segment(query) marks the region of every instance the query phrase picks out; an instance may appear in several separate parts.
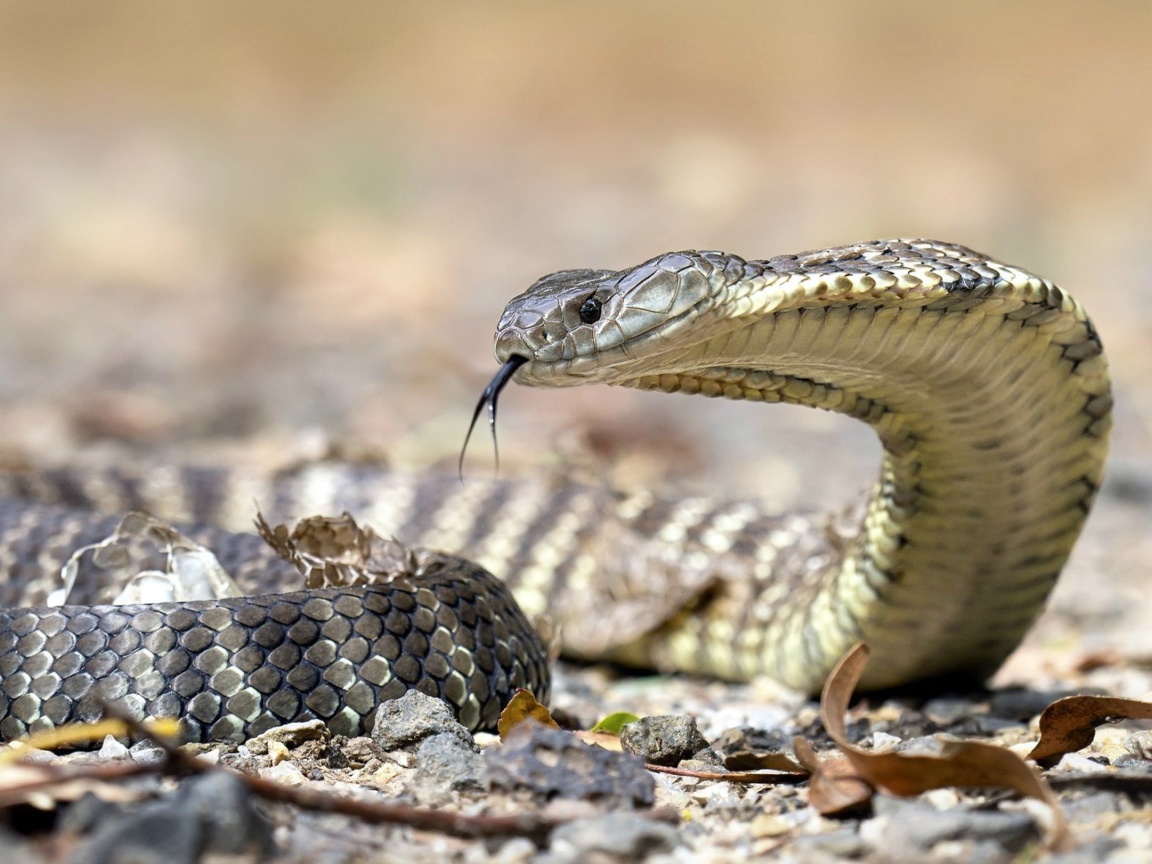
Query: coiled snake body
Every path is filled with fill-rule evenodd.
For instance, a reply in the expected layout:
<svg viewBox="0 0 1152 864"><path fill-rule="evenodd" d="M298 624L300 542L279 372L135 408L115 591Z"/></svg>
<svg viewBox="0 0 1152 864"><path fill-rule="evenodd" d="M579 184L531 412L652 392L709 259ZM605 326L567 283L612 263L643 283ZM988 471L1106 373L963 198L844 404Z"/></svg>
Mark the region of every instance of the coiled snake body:
<svg viewBox="0 0 1152 864"><path fill-rule="evenodd" d="M943 676L986 677L1012 651L1040 610L1084 523L1100 481L1110 422L1110 386L1101 342L1077 301L1047 281L959 246L918 240L872 242L759 261L713 252L670 253L624 271L566 271L545 277L509 303L495 337L500 383L567 387L593 382L738 399L810 405L855 416L876 429L884 449L880 478L853 531L834 530L826 518L766 515L755 502L670 499L534 480L518 482L448 480L321 463L278 478L272 487L212 469L118 470L86 476L67 471L5 478L0 514L2 602L10 607L42 603L49 580L73 548L109 533L109 520L26 500L149 510L164 519L198 522L234 513L226 527L243 527L255 498L272 518L343 509L410 543L451 549L505 579L527 616L546 610L559 620L566 653L740 679L763 673L809 692L818 688L837 659L855 641L866 640L874 653L864 686L883 687ZM193 738L242 738L278 722L318 715L347 735L361 731L376 701L413 686L444 695L471 727L491 725L509 686L525 685L547 694L547 670L541 647L520 611L491 591L490 578L458 558L430 558L431 586L405 574L394 586L252 600L202 601L157 609L16 609L0 615L0 732L5 738L93 713L92 687L144 714L179 714ZM285 590L289 577L252 538L210 533L226 567L239 562L245 591Z"/></svg>

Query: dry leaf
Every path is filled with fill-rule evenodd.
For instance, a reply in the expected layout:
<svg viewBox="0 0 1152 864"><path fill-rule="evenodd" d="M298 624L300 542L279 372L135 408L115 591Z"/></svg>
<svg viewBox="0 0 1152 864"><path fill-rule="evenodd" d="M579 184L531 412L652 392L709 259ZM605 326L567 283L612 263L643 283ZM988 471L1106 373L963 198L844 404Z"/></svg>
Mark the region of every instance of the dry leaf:
<svg viewBox="0 0 1152 864"><path fill-rule="evenodd" d="M519 688L502 711L498 720L498 732L501 740L506 739L510 731L520 724L530 719L552 728L559 728L546 707L537 701L533 694L525 688Z"/></svg>
<svg viewBox="0 0 1152 864"><path fill-rule="evenodd" d="M821 761L810 743L805 739L797 737L793 745L798 761L810 774L808 799L811 806L824 816L839 816L859 812L870 806L874 789L857 775L855 768L846 757L836 757Z"/></svg>
<svg viewBox="0 0 1152 864"><path fill-rule="evenodd" d="M758 753L750 751L742 751L728 755L723 761L726 768L732 771L776 771L792 773L807 773L809 769L785 753Z"/></svg>
<svg viewBox="0 0 1152 864"><path fill-rule="evenodd" d="M574 733L577 738L585 743L598 746L614 752L623 752L622 746L620 742L620 735L608 732L584 731L575 731Z"/></svg>
<svg viewBox="0 0 1152 864"><path fill-rule="evenodd" d="M1055 766L1065 754L1080 750L1092 743L1096 727L1109 722L1124 719L1152 719L1152 703L1116 697L1094 696L1071 696L1053 702L1042 713L1039 722L1041 738L1027 757L1046 769Z"/></svg>
<svg viewBox="0 0 1152 864"><path fill-rule="evenodd" d="M868 648L861 643L852 648L840 661L826 682L821 699L821 718L829 735L853 765L859 777L876 787L895 795L908 796L938 788L953 787L984 787L1007 788L1047 804L1053 816L1047 844L1053 848L1062 843L1067 833L1062 811L1050 787L1024 760L1005 748L981 742L942 739L942 751L940 756L868 751L853 745L847 740L844 718L854 690L869 656Z"/></svg>

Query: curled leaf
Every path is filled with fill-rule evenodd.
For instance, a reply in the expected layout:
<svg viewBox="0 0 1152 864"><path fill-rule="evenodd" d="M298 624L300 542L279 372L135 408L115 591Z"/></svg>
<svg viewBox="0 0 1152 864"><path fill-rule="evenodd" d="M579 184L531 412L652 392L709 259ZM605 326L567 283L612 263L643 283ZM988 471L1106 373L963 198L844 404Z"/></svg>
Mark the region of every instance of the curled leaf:
<svg viewBox="0 0 1152 864"><path fill-rule="evenodd" d="M1122 719L1152 719L1152 703L1126 698L1085 695L1068 697L1055 701L1044 710L1039 720L1040 740L1026 758L1033 760L1042 767L1051 768L1059 762L1063 755L1083 749L1092 743L1095 729L1100 725Z"/></svg>
<svg viewBox="0 0 1152 864"><path fill-rule="evenodd" d="M823 816L845 816L867 810L870 806L874 791L872 787L858 776L852 763L845 757L836 757L821 761L809 741L798 737L793 744L798 761L811 775L809 783L809 804Z"/></svg>
<svg viewBox="0 0 1152 864"><path fill-rule="evenodd" d="M525 688L519 688L505 707L498 718L497 730L502 741L506 739L510 731L520 724L530 719L549 727L558 729L560 727L551 716L547 708L536 700L533 694Z"/></svg>
<svg viewBox="0 0 1152 864"><path fill-rule="evenodd" d="M1059 846L1067 834L1062 812L1051 788L1036 771L1012 751L987 743L943 738L941 755L906 754L895 752L873 752L855 746L848 741L844 719L851 697L869 657L868 648L861 643L852 648L840 661L826 682L821 699L821 718L829 735L851 763L859 777L875 787L896 795L909 796L938 788L953 787L975 788L980 787L1006 788L1047 804L1053 817L1047 840L1050 847Z"/></svg>

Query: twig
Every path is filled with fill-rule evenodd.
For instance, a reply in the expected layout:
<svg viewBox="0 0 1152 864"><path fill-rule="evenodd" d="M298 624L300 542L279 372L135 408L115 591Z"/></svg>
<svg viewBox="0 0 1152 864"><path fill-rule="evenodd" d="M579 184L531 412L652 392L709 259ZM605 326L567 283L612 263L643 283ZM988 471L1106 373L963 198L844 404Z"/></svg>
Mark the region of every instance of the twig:
<svg viewBox="0 0 1152 864"><path fill-rule="evenodd" d="M309 787L289 786L266 779L237 772L233 772L254 793L267 800L290 804L308 810L351 816L372 824L403 824L417 829L433 831L469 838L479 837L521 836L542 840L556 827L569 820L547 818L529 814L497 815L472 815L385 802L356 799ZM125 713L117 706L104 703L105 715L122 721L134 735L153 741L163 750L171 768L192 773L203 773L224 769L183 750L176 742L151 730L137 719Z"/></svg>
<svg viewBox="0 0 1152 864"><path fill-rule="evenodd" d="M764 771L742 772L706 772L647 763L644 768L653 772L699 779L746 783L800 784L806 781L810 778L810 773Z"/></svg>

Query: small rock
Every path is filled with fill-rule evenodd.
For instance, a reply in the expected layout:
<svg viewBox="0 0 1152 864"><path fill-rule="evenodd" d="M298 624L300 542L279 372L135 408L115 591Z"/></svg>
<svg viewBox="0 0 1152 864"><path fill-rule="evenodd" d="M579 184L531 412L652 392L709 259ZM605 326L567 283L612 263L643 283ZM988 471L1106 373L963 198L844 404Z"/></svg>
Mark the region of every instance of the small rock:
<svg viewBox="0 0 1152 864"><path fill-rule="evenodd" d="M1038 715L1051 703L1066 696L1071 695L1072 691L1042 691L1019 688L1012 688L997 691L991 695L989 702L989 711L993 716L1025 722Z"/></svg>
<svg viewBox="0 0 1152 864"><path fill-rule="evenodd" d="M484 756L488 762L490 784L493 788L521 795L527 794L545 801L560 798L580 799L598 802L605 806L621 808L650 807L654 799L655 783L639 757L586 744L568 732L533 723L519 725L502 745L485 751Z"/></svg>
<svg viewBox="0 0 1152 864"><path fill-rule="evenodd" d="M646 717L626 725L621 732L620 740L623 751L643 757L645 762L667 766L676 766L683 760L709 749L709 745L699 731L695 718L684 715L663 715Z"/></svg>
<svg viewBox="0 0 1152 864"><path fill-rule="evenodd" d="M784 731L776 729L763 730L750 727L735 727L725 730L715 741L712 747L727 755L739 752L790 752L792 745L792 735Z"/></svg>
<svg viewBox="0 0 1152 864"><path fill-rule="evenodd" d="M860 859L867 855L870 848L868 842L853 830L838 830L829 833L800 836L793 841L789 848L796 861L826 861L829 855L835 861ZM886 856L877 860L901 860L890 855L885 847L880 847Z"/></svg>
<svg viewBox="0 0 1152 864"><path fill-rule="evenodd" d="M261 777L291 786L297 786L306 783L307 779L298 767L292 761L285 761L259 772Z"/></svg>
<svg viewBox="0 0 1152 864"><path fill-rule="evenodd" d="M752 819L749 828L751 836L756 839L767 837L776 837L790 833L795 827L795 823L785 819L782 815L762 813Z"/></svg>
<svg viewBox="0 0 1152 864"><path fill-rule="evenodd" d="M142 740L133 745L129 750L132 759L138 763L151 764L161 761L166 758L165 751L153 742L149 740Z"/></svg>
<svg viewBox="0 0 1152 864"><path fill-rule="evenodd" d="M552 832L549 849L538 861L542 864L565 864L600 859L604 856L615 856L614 860L640 860L654 854L670 852L679 844L679 834L673 826L629 813L613 813L602 816L566 823Z"/></svg>
<svg viewBox="0 0 1152 864"><path fill-rule="evenodd" d="M1130 754L1136 758L1142 760L1149 760L1152 756L1152 731L1148 730L1140 730L1132 733L1128 735L1124 742L1124 749Z"/></svg>
<svg viewBox="0 0 1152 864"><path fill-rule="evenodd" d="M350 767L364 767L372 758L381 759L384 755L384 751L370 737L361 736L348 739L340 743L339 748L347 760Z"/></svg>
<svg viewBox="0 0 1152 864"><path fill-rule="evenodd" d="M91 792L86 792L62 812L58 826L61 831L68 834L88 834L99 825L117 820L124 811L120 805L99 798Z"/></svg>
<svg viewBox="0 0 1152 864"><path fill-rule="evenodd" d="M976 713L983 713L985 709L983 705L970 698L951 696L942 696L930 700L924 704L920 712L932 722L943 728L952 727L968 719Z"/></svg>
<svg viewBox="0 0 1152 864"><path fill-rule="evenodd" d="M416 764L416 757L414 753L403 751L396 751L386 754L388 759L397 765L402 768L409 769L415 768Z"/></svg>
<svg viewBox="0 0 1152 864"><path fill-rule="evenodd" d="M267 754L271 764L274 766L290 758L290 753L288 749L284 744L277 740L273 740L266 742Z"/></svg>
<svg viewBox="0 0 1152 864"><path fill-rule="evenodd" d="M72 854L69 864L119 864L126 861L135 864L198 864L203 841L203 830L198 819L188 817L166 801L137 811L123 814L102 823L93 836Z"/></svg>
<svg viewBox="0 0 1152 864"><path fill-rule="evenodd" d="M894 750L902 743L902 739L898 737L882 731L874 731L872 734L872 749L876 751L883 751Z"/></svg>
<svg viewBox="0 0 1152 864"><path fill-rule="evenodd" d="M424 740L416 754L416 783L425 794L419 797L426 799L445 797L450 792L482 793L487 791L487 765L483 757L451 733L440 733Z"/></svg>
<svg viewBox="0 0 1152 864"><path fill-rule="evenodd" d="M123 808L86 795L67 811L61 822L61 830L75 835L92 831L90 838L80 845L69 860L73 864L198 864L205 853L240 854L264 858L274 851L271 827L254 807L251 794L243 781L229 772L215 771L185 780L174 795L136 808ZM6 849L2 860L9 861Z"/></svg>
<svg viewBox="0 0 1152 864"><path fill-rule="evenodd" d="M1040 831L1029 814L968 810L959 807L941 811L921 802L903 801L882 795L875 798L873 804L876 816L862 833L883 843L883 848L911 850L928 850L945 841L960 840L975 842L990 841L1011 852L1018 852L1028 845L1040 841Z"/></svg>
<svg viewBox="0 0 1152 864"><path fill-rule="evenodd" d="M378 787L383 787L398 776L403 773L404 769L392 762L385 762L370 774L372 784Z"/></svg>
<svg viewBox="0 0 1152 864"><path fill-rule="evenodd" d="M107 735L104 740L98 754L101 759L121 759L130 757L130 752L127 746L117 740L111 735Z"/></svg>
<svg viewBox="0 0 1152 864"><path fill-rule="evenodd" d="M1063 797L1061 803L1066 817L1071 823L1096 824L1105 824L1103 821L1127 809L1127 802L1124 794L1107 791L1086 791L1080 794L1074 794Z"/></svg>
<svg viewBox="0 0 1152 864"><path fill-rule="evenodd" d="M332 735L322 720L309 720L275 727L247 741L245 745L250 753L260 755L268 753L270 744L275 741L290 750L308 741L328 741Z"/></svg>
<svg viewBox="0 0 1152 864"><path fill-rule="evenodd" d="M524 837L510 839L489 857L485 855L488 864L527 864L535 858L537 851L535 844Z"/></svg>
<svg viewBox="0 0 1152 864"><path fill-rule="evenodd" d="M182 784L172 805L185 818L195 815L204 831L205 843L203 851L222 854L246 854L264 857L274 850L271 825L255 808L252 793L241 779L226 771L212 771L186 781Z"/></svg>
<svg viewBox="0 0 1152 864"><path fill-rule="evenodd" d="M386 751L406 749L414 750L426 739L434 735L445 733L453 735L471 748L475 746L469 732L455 719L449 706L441 700L412 689L399 699L386 701L379 706L373 722L371 739Z"/></svg>

